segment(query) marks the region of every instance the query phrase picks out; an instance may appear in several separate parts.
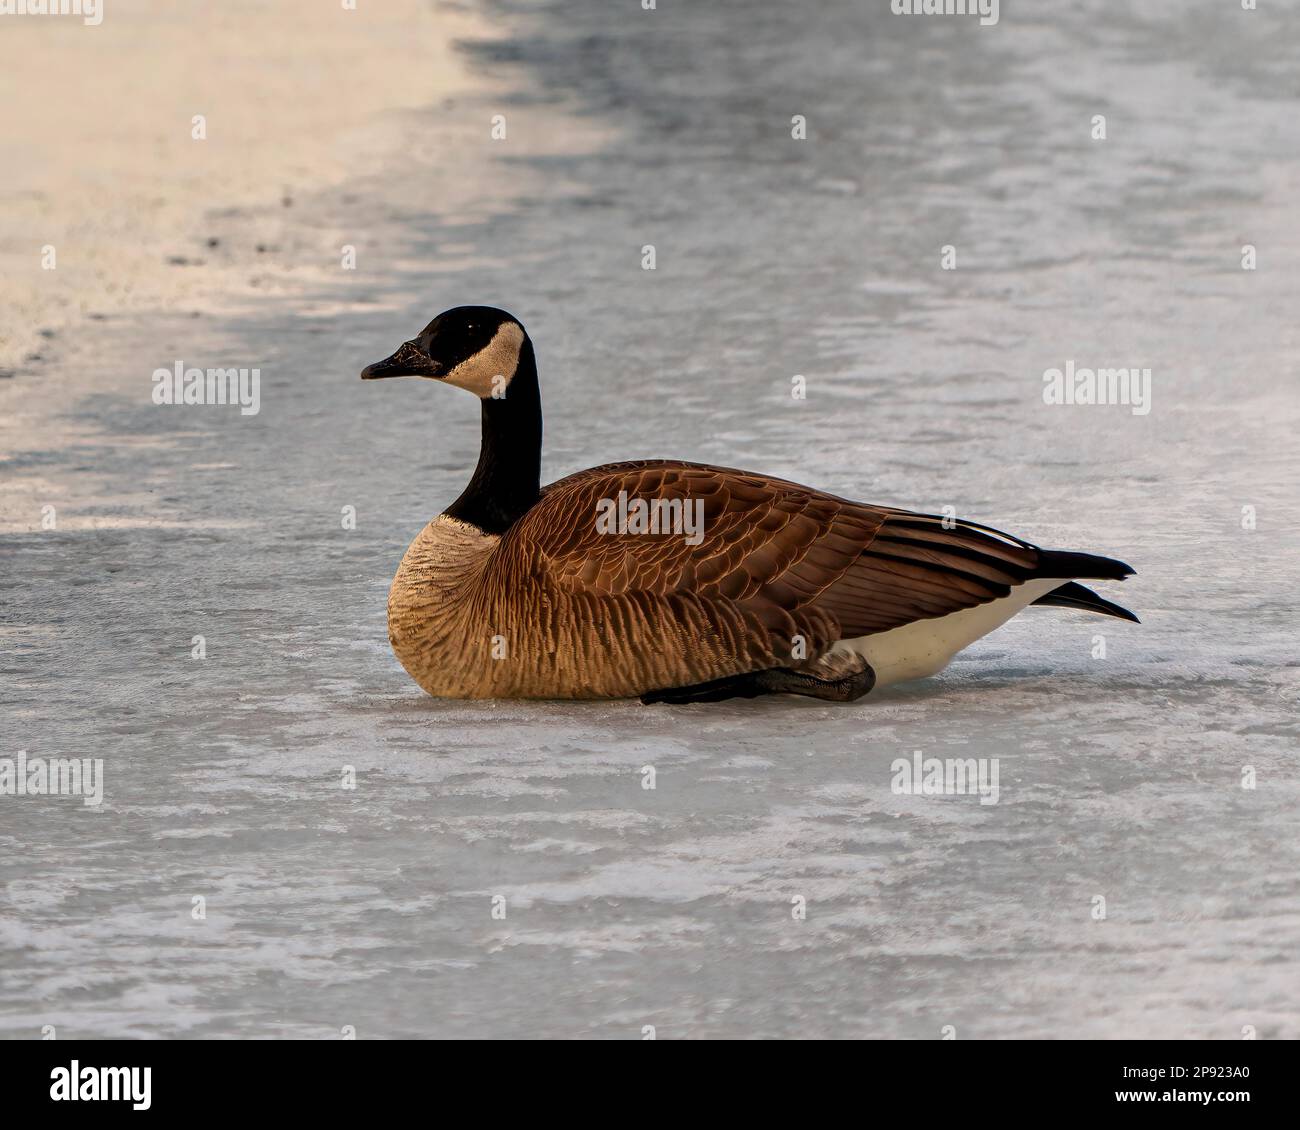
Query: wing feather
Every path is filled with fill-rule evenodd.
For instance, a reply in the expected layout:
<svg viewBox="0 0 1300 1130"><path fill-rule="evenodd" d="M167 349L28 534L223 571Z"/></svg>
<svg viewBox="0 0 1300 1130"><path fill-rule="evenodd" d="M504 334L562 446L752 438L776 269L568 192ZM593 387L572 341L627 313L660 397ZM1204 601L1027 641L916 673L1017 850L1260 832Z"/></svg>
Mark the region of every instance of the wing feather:
<svg viewBox="0 0 1300 1130"><path fill-rule="evenodd" d="M566 592L588 594L600 605L633 599L647 622L654 601L668 601L683 614L688 606L722 635L744 630L770 633L765 649L787 641L795 631L811 632L813 649L823 649L836 639L882 632L915 620L936 617L996 599L1033 575L1040 562L1040 550L1027 543L976 524L854 502L782 480L729 469L682 462L631 462L591 468L546 487L541 501L502 538L529 556L539 575ZM618 500L620 493L634 499L703 502L703 525L697 545L690 545L682 532L601 533L596 526L601 504ZM755 641L735 639L737 654L753 654Z"/></svg>

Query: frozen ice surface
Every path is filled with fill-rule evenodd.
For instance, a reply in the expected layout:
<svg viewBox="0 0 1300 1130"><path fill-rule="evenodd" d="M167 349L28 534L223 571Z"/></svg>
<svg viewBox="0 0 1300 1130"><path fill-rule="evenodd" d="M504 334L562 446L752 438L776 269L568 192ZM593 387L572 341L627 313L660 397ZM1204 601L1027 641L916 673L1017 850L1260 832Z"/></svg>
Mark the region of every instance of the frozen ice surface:
<svg viewBox="0 0 1300 1130"><path fill-rule="evenodd" d="M0 797L0 1033L21 1038L54 1023L62 1036L416 1036L768 1036L1058 1037L1300 1037L1296 623L1300 120L1293 110L1300 11L1088 3L1005 13L995 29L838 0L818 7L728 0L697 11L577 4L492 8L493 36L468 45L485 90L385 124L410 140L404 156L314 199L302 189L295 221L352 232L360 268L315 276L226 317L149 316L87 326L41 369L2 383L5 409L23 414L24 441L4 466L4 752L105 759L106 802ZM477 453L477 406L463 394L416 381L363 385L355 376L446 305L495 302L519 314L536 339L547 419L546 478L615 458L681 457L764 470L865 500L961 514L1051 546L1114 554L1136 566L1135 579L1098 588L1138 611L1143 625L1034 608L960 657L943 675L842 707L781 698L681 709L614 704L455 703L424 698L389 654L383 614L388 581L410 537L460 490ZM177 357L262 367L261 414L153 407L148 374ZM1153 369L1152 411L1044 405L1041 374L1067 362ZM893 794L890 763L913 754L1000 759L1000 802ZM439 159L444 132L481 121L483 142ZM478 184L491 206L443 208ZM59 501L60 529L38 530L44 500ZM496 112L511 123L507 142L486 140ZM1240 269L1244 243L1258 246L1259 270ZM790 398L791 375L807 377L807 401ZM807 116L808 140L790 138L792 115ZM1093 114L1107 116L1108 140L1091 140ZM957 270L938 269L943 245L956 247Z"/></svg>

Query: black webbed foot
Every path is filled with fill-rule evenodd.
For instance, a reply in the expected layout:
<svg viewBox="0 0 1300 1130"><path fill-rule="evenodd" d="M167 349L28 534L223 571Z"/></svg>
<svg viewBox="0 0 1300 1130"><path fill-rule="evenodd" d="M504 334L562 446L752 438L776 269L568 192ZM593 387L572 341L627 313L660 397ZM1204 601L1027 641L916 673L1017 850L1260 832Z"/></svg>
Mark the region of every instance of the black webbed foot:
<svg viewBox="0 0 1300 1130"><path fill-rule="evenodd" d="M823 679L811 674L786 668L776 668L713 680L697 684L648 692L640 697L641 704L682 704L723 701L732 698L753 698L770 694L791 694L831 701L850 702L867 694L875 686L875 672L864 661L860 670L836 679Z"/></svg>

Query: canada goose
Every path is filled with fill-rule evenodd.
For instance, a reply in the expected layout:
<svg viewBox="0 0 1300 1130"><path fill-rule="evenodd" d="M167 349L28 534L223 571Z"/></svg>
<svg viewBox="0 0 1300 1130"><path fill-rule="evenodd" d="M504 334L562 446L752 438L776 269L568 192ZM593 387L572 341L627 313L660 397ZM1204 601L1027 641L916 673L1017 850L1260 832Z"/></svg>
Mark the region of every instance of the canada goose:
<svg viewBox="0 0 1300 1130"><path fill-rule="evenodd" d="M685 703L782 693L849 702L880 686L937 673L959 651L1033 602L1089 610L1136 621L1135 615L1074 582L1078 578L1122 579L1133 572L1125 563L1090 554L1047 550L974 523L859 503L761 474L678 461L631 461L586 469L543 488L539 483L542 419L533 344L518 319L495 307L463 306L445 311L391 356L362 370L363 380L415 374L459 386L481 398L482 438L478 465L462 494L415 537L396 572L387 604L390 639L400 663L421 687L434 696L591 699L640 696L643 702Z"/></svg>

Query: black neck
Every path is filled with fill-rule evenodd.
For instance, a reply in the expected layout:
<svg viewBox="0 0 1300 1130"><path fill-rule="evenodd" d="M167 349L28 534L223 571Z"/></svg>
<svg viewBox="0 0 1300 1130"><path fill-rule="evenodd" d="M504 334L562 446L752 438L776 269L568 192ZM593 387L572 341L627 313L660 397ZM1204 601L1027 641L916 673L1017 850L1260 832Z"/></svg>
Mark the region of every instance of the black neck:
<svg viewBox="0 0 1300 1130"><path fill-rule="evenodd" d="M518 367L501 399L487 397L482 400L482 434L479 460L470 483L445 513L491 534L501 534L537 502L539 497L542 418L535 360L531 340L525 337L520 353Z"/></svg>

